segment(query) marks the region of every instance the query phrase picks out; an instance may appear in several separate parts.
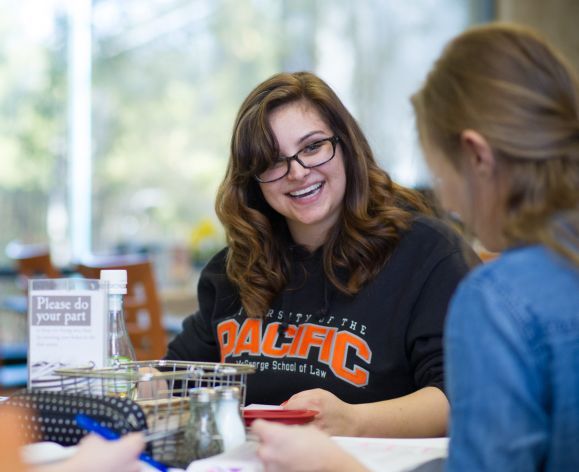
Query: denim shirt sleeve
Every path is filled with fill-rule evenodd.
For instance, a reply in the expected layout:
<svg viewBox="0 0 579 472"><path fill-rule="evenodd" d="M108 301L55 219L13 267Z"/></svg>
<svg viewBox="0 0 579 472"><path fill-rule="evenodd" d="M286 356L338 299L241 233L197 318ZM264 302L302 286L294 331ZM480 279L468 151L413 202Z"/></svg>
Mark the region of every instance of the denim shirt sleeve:
<svg viewBox="0 0 579 472"><path fill-rule="evenodd" d="M447 320L445 340L447 387L451 408L450 433L451 437L447 471L522 471L539 469L544 460L549 426L545 406L547 400L543 378L544 366L540 346L533 344L532 323L528 322L532 316L524 302L516 299L516 295L508 292L488 273L471 274L461 285L452 301Z"/></svg>

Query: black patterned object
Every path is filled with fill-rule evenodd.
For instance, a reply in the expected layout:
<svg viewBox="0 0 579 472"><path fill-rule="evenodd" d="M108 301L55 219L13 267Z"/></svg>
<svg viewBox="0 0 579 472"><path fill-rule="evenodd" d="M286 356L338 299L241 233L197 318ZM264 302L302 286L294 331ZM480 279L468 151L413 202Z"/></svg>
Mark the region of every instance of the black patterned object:
<svg viewBox="0 0 579 472"><path fill-rule="evenodd" d="M102 425L121 435L135 431L146 430L147 426L145 414L137 403L131 400L124 398L34 390L24 390L13 395L4 403L24 409L19 418L27 441L51 441L67 446L77 444L82 437L86 435L87 431L77 426L75 419L76 415L81 413L91 417ZM0 407L0 419L2 414Z"/></svg>

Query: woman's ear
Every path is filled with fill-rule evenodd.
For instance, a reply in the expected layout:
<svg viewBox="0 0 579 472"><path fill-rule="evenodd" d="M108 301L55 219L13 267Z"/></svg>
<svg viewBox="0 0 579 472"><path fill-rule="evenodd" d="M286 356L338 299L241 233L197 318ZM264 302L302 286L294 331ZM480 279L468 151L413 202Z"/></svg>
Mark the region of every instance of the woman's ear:
<svg viewBox="0 0 579 472"><path fill-rule="evenodd" d="M479 132L469 129L468 129L461 132L460 139L462 148L466 155L466 160L473 170L483 176L493 176L496 171L497 162L492 149L486 139Z"/></svg>

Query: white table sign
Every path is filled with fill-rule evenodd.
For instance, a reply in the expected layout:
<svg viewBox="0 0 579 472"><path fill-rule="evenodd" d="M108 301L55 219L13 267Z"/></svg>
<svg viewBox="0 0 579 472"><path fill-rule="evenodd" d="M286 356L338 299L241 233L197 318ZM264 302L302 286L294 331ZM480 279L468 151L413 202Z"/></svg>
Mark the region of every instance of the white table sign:
<svg viewBox="0 0 579 472"><path fill-rule="evenodd" d="M72 279L34 279L29 281L28 308L29 345L28 356L28 388L58 388L58 378L52 375L54 369L66 367L104 367L106 359L107 333L108 326L107 311L107 286L99 280L70 278Z"/></svg>

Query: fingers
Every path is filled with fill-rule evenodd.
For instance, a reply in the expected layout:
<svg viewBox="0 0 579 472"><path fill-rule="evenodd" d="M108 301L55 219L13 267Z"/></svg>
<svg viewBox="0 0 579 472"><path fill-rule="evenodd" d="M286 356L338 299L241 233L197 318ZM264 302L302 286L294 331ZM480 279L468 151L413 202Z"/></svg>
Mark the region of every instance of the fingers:
<svg viewBox="0 0 579 472"><path fill-rule="evenodd" d="M137 432L133 432L135 433L130 433L122 437L118 442L118 447L123 449L126 453L128 457L137 457L143 450L145 446L144 434Z"/></svg>
<svg viewBox="0 0 579 472"><path fill-rule="evenodd" d="M61 470L74 472L82 470L84 472L119 472L117 471L129 472L133 471L137 472L141 469L138 457L145 444L143 433L132 433L122 437L121 439L113 441L106 440L94 434L87 435L81 442L77 451L65 464Z"/></svg>
<svg viewBox="0 0 579 472"><path fill-rule="evenodd" d="M105 444L106 440L103 438L94 433L90 433L82 438L79 444L81 446L88 448L98 447Z"/></svg>
<svg viewBox="0 0 579 472"><path fill-rule="evenodd" d="M260 432L267 430L268 426L272 423L261 419L256 419L256 420L252 422L251 427L252 432L253 432L259 436L260 436Z"/></svg>
<svg viewBox="0 0 579 472"><path fill-rule="evenodd" d="M283 404L284 408L289 409L311 409L319 412L322 400L322 394L320 389L313 389L300 392L294 395Z"/></svg>
<svg viewBox="0 0 579 472"><path fill-rule="evenodd" d="M275 462L280 460L281 458L276 455L276 451L280 450L283 453L288 451L284 451L283 446L284 440L279 437L281 433L283 437L283 426L262 420L255 420L251 426L251 430L259 439L259 445L257 449L257 455L268 471L273 470ZM282 450L277 446L282 445Z"/></svg>
<svg viewBox="0 0 579 472"><path fill-rule="evenodd" d="M285 472L300 471L333 470L325 468L324 464L329 461L327 452L333 453L332 444L328 436L315 427L309 426L289 426L261 420L256 420L252 425L251 430L261 440L257 449L257 454L267 472Z"/></svg>
<svg viewBox="0 0 579 472"><path fill-rule="evenodd" d="M137 457L144 448L145 444L143 433L134 432L136 433L130 433L115 441L109 441L95 434L89 434L83 438L81 442L84 448L101 448L106 447L106 448L122 450L125 457Z"/></svg>
<svg viewBox="0 0 579 472"><path fill-rule="evenodd" d="M253 422L251 426L251 430L260 440L262 442L268 441L269 442L275 441L275 440L280 433L281 435L284 427L280 425L273 422L269 422L261 419L258 419Z"/></svg>
<svg viewBox="0 0 579 472"><path fill-rule="evenodd" d="M138 382L138 397L140 400L147 399L151 399L168 398L168 385L167 381L161 378L156 378L155 375L161 373L157 369L150 367L139 367L139 374L142 380Z"/></svg>

